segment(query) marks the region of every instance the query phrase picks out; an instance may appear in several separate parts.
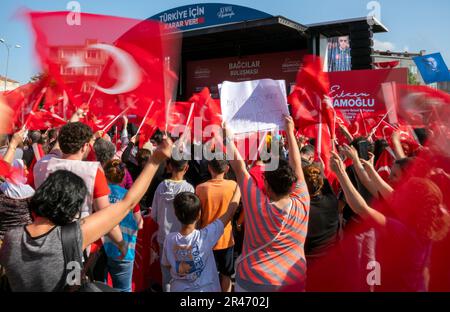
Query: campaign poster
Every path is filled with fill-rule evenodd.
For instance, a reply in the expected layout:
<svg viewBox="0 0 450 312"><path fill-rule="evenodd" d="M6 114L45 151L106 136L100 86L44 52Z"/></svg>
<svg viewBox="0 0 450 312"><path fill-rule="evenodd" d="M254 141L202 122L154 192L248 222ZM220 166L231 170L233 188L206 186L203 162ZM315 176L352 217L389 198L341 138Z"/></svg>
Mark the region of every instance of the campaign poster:
<svg viewBox="0 0 450 312"><path fill-rule="evenodd" d="M333 105L336 110L341 110L348 121L355 121L357 113L363 112L385 114L387 111L385 102L389 95L385 94L383 86L386 83L390 83L394 82L401 85L406 85L408 81L408 68L399 68L397 69L363 70L359 70L344 72L333 72L329 73L330 87L330 95L333 100Z"/></svg>
<svg viewBox="0 0 450 312"><path fill-rule="evenodd" d="M328 72L351 71L351 56L350 41L349 36L342 36L338 37L333 37L328 39L327 50L327 56L326 56L328 67Z"/></svg>

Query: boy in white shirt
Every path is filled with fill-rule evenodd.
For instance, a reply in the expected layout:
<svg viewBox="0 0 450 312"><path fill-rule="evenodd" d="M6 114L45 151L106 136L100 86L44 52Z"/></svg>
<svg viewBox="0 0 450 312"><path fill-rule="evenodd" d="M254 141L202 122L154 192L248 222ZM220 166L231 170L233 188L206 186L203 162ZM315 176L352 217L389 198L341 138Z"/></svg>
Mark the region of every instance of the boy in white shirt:
<svg viewBox="0 0 450 312"><path fill-rule="evenodd" d="M181 232L170 233L166 238L164 245L161 264L169 268L171 274L170 291L177 292L220 292L221 288L213 252L213 248L223 233L224 228L232 218L239 204L239 192L235 193L226 213L214 222L201 230L196 230L196 224L201 215L201 205L200 200L194 193L184 192L176 196L173 203L176 216L182 224Z"/></svg>

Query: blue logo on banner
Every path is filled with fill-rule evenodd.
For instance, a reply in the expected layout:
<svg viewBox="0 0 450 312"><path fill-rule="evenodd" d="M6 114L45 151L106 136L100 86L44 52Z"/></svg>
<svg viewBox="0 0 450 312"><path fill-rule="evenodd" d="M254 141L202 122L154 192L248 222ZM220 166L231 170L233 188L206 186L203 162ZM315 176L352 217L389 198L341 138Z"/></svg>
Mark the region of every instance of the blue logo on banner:
<svg viewBox="0 0 450 312"><path fill-rule="evenodd" d="M428 55L416 57L413 59L417 66L422 76L422 77L426 84L430 84L436 82L450 81L450 73L448 68L441 54L438 53Z"/></svg>
<svg viewBox="0 0 450 312"><path fill-rule="evenodd" d="M239 22L274 17L271 15L261 11L241 6L235 5L216 3L209 4L197 4L184 6L168 10L157 14L148 19L157 20L166 24L168 29L177 29L183 31L201 28L221 25Z"/></svg>

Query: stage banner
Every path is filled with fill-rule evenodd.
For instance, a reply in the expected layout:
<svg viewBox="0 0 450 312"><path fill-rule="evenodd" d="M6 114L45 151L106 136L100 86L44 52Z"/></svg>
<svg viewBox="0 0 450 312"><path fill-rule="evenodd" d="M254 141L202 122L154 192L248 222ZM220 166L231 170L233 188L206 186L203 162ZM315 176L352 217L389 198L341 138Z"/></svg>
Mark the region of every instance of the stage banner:
<svg viewBox="0 0 450 312"><path fill-rule="evenodd" d="M228 81L237 82L264 79L285 80L288 88L295 85L296 76L301 64L304 55L306 55L306 51L300 50L294 51L262 54L239 57L235 57L195 61L191 61L187 62L186 86L186 94L191 94L200 92L204 87L208 87L213 98L219 98L218 85L224 81Z"/></svg>
<svg viewBox="0 0 450 312"><path fill-rule="evenodd" d="M226 81L220 86L221 100L221 106L223 119L235 134L238 134L277 129L284 130L284 119L283 115L289 115L287 104L286 89L284 80L276 80L265 79L242 82L230 82Z"/></svg>
<svg viewBox="0 0 450 312"><path fill-rule="evenodd" d="M236 5L220 3L203 3L201 4L195 4L178 7L159 13L151 17L151 19L159 21L165 24L166 29L177 31L184 31L229 24L246 21L269 18L273 16L272 15L252 8Z"/></svg>
<svg viewBox="0 0 450 312"><path fill-rule="evenodd" d="M399 68L397 69L365 70L360 70L341 72L329 72L330 90L330 95L333 99L333 105L336 110L340 110L349 122L355 121L357 114L364 113L387 114L387 107L389 103L385 103L387 96L383 91L383 84L388 83L396 83L402 85L406 85L408 81L408 68Z"/></svg>

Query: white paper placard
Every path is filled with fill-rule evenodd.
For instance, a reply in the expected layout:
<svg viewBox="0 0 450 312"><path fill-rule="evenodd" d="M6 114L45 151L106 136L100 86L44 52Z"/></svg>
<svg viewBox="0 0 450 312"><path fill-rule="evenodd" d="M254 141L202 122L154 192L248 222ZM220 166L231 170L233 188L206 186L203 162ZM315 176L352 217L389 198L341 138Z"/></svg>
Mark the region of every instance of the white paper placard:
<svg viewBox="0 0 450 312"><path fill-rule="evenodd" d="M284 80L278 80L265 79L261 80L257 80L241 82L232 82L226 81L219 86L222 113L223 119L235 134L271 130L277 128L284 131L284 119L283 115L289 115L287 103L286 89Z"/></svg>

